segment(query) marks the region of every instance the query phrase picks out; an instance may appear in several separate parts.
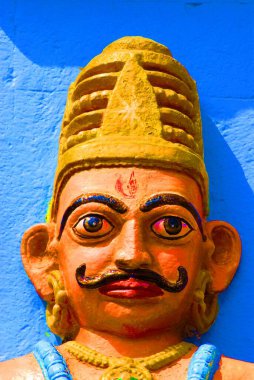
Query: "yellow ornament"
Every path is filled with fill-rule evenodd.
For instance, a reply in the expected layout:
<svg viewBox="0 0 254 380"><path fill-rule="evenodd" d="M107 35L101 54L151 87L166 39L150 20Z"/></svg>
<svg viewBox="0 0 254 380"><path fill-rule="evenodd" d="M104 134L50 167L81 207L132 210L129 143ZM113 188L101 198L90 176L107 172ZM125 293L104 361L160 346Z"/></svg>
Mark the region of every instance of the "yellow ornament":
<svg viewBox="0 0 254 380"><path fill-rule="evenodd" d="M123 357L119 358L107 356L85 346L75 341L70 341L65 344L65 347L69 353L82 362L88 363L100 368L108 368L102 375L101 380L129 380L133 379L140 380L152 380L153 377L149 370L157 370L180 358L189 352L194 346L192 343L182 342L172 346L167 347L165 350L150 356L143 358L138 358L134 359L127 357Z"/></svg>
<svg viewBox="0 0 254 380"><path fill-rule="evenodd" d="M125 37L114 42L107 47L83 69L75 81L70 87L61 131L59 156L54 188L50 218L54 219L58 208L59 196L68 179L77 172L94 167L127 166L151 167L169 169L184 172L196 180L200 187L204 204L204 213L208 214L208 179L203 158L203 147L201 123L198 95L196 85L184 67L173 58L169 50L164 46L147 38L139 37Z"/></svg>

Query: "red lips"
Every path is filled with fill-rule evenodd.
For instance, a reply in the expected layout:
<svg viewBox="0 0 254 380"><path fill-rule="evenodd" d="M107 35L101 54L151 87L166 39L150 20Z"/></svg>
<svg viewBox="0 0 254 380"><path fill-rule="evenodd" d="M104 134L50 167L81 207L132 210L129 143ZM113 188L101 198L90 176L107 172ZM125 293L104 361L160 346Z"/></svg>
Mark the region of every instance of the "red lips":
<svg viewBox="0 0 254 380"><path fill-rule="evenodd" d="M153 297L160 296L164 294L161 288L154 284L146 281L138 280L134 278L129 278L131 279L119 281L115 281L107 285L103 286L99 288L99 292L104 295L115 298L138 298Z"/></svg>

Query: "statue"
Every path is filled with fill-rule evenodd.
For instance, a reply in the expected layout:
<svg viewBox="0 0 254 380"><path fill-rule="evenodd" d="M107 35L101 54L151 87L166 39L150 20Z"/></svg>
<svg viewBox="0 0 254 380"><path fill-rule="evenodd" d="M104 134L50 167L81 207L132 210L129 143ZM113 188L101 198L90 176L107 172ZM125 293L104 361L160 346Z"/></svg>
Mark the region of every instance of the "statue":
<svg viewBox="0 0 254 380"><path fill-rule="evenodd" d="M177 379L254 379L254 364L221 357L217 348L207 344L199 348L183 340L187 337L206 332L215 320L218 310L217 296L230 284L239 264L241 252L241 243L238 233L230 224L220 221L205 221L208 214L208 178L203 158L203 145L198 95L195 83L182 65L173 58L169 50L163 45L142 37L125 37L110 44L82 70L69 90L60 139L59 157L52 199L47 214L47 223L34 226L24 233L21 250L24 266L39 295L47 302L46 318L49 328L63 339L63 344L56 348L47 342L38 342L32 354L3 363L0 370L3 379L101 379L106 380Z"/></svg>

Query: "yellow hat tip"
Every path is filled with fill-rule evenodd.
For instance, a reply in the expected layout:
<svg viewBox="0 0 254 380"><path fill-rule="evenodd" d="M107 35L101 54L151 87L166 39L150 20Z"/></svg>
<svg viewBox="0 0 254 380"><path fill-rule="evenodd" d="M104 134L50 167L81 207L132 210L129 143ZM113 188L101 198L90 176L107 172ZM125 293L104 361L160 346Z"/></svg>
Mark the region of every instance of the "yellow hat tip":
<svg viewBox="0 0 254 380"><path fill-rule="evenodd" d="M142 50L151 51L156 53L160 53L165 55L172 56L171 52L170 51L167 47L162 44L156 42L156 41L140 36L127 36L119 39L113 42L106 47L103 51L105 53L113 52L121 50Z"/></svg>

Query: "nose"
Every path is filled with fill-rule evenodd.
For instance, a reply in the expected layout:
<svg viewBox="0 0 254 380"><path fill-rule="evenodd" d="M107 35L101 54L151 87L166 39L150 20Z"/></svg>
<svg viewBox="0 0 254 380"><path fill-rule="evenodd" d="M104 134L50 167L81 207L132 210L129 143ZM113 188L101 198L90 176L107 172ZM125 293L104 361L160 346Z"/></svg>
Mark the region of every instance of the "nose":
<svg viewBox="0 0 254 380"><path fill-rule="evenodd" d="M152 258L150 254L146 248L145 241L145 237L140 230L135 220L130 220L125 223L120 233L116 244L115 257L115 264L118 269L146 269L150 267L152 263Z"/></svg>

